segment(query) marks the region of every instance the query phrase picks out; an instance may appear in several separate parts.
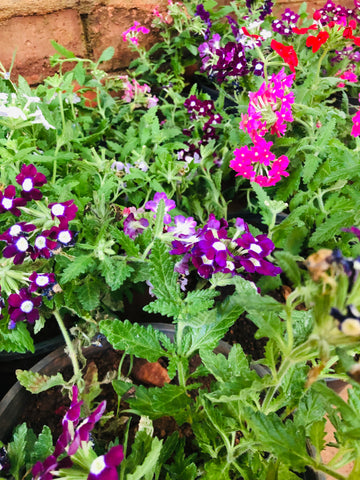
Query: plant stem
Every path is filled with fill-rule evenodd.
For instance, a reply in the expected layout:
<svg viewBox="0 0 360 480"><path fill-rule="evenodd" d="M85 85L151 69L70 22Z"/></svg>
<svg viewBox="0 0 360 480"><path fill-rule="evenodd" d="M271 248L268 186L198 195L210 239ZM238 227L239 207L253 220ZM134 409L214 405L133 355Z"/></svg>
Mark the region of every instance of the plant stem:
<svg viewBox="0 0 360 480"><path fill-rule="evenodd" d="M56 308L53 312L52 312L57 322L64 339L68 350L70 359L73 367L74 375L77 380L81 378L81 372L78 361L76 353L72 342L59 312Z"/></svg>

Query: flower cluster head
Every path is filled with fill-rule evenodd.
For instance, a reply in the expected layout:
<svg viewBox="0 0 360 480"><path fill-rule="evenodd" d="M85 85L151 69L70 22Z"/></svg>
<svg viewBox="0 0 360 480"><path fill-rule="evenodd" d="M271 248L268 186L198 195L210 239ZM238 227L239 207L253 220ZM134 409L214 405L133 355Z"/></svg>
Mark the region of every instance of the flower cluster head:
<svg viewBox="0 0 360 480"><path fill-rule="evenodd" d="M206 25L207 27L204 33L204 39L206 40L209 38L211 30L212 23L210 19L210 15L208 11L205 10L203 4L199 4L196 8L195 16L199 16L203 21Z"/></svg>
<svg viewBox="0 0 360 480"><path fill-rule="evenodd" d="M273 31L280 34L285 36L289 36L293 33L293 29L296 25L296 24L300 17L299 15L289 8L286 8L282 14L280 19L274 20L272 23L272 27Z"/></svg>
<svg viewBox="0 0 360 480"><path fill-rule="evenodd" d="M253 0L246 0L246 5L249 11L249 13L258 15L259 20L264 20L267 16L271 14L274 3L272 0L263 0L265 1L259 3ZM256 5L256 9L254 9L254 5Z"/></svg>
<svg viewBox="0 0 360 480"><path fill-rule="evenodd" d="M282 271L265 259L274 249L274 243L265 235L259 235L255 237L251 234L247 225L242 219L238 218L235 223L236 229L234 235L229 237L228 224L225 219L217 220L214 215L210 214L208 222L196 231L193 219L189 220L189 230L184 229L172 243L171 255L183 255L182 259L176 264L176 272L186 276L189 272L189 262L195 267L199 275L206 279L219 272L233 275L252 274L256 273L264 275L275 276Z"/></svg>
<svg viewBox="0 0 360 480"><path fill-rule="evenodd" d="M313 17L315 19L322 25L326 25L332 22L336 23L347 19L353 19L357 22L360 22L360 12L359 5L355 2L354 8L348 8L339 4L335 4L332 0L327 0L323 7L315 11Z"/></svg>
<svg viewBox="0 0 360 480"><path fill-rule="evenodd" d="M151 88L146 84L140 85L135 78L131 79L126 75L124 76L119 76L119 79L123 81L123 85L124 93L121 99L128 103L132 103L132 108L137 108L143 106L150 108L158 104L158 97L151 95Z"/></svg>
<svg viewBox="0 0 360 480"><path fill-rule="evenodd" d="M73 386L71 404L62 421L62 432L56 443L54 452L50 455L42 462L37 462L32 469L33 480L50 480L57 477L57 474L60 469L71 469L76 461L74 456L79 449L83 449L85 455L90 452L88 456L89 466L88 479L111 480L118 478L117 469L124 457L123 451L123 447L119 445L111 448L107 454L97 457L91 448L91 444L90 433L105 411L106 405L106 401L101 402L97 408L87 417L83 419L80 418L82 401L78 401L78 388ZM83 461L81 466L84 467Z"/></svg>
<svg viewBox="0 0 360 480"><path fill-rule="evenodd" d="M30 324L34 324L39 318L39 313L38 308L41 304L42 300L41 296L34 296L30 290L25 288L21 288L18 294L14 293L9 295L8 300L8 310L10 318L9 329L14 329L17 322L27 320Z"/></svg>
<svg viewBox="0 0 360 480"><path fill-rule="evenodd" d="M357 137L360 135L360 108L353 117L352 120L353 124L352 128L351 133L352 136ZM359 95L359 103L360 101L360 93Z"/></svg>
<svg viewBox="0 0 360 480"><path fill-rule="evenodd" d="M122 38L124 42L129 42L136 46L139 46L139 42L138 39L139 33L148 34L150 33L150 30L146 27L141 25L138 21L134 21L134 25L132 26L122 33Z"/></svg>

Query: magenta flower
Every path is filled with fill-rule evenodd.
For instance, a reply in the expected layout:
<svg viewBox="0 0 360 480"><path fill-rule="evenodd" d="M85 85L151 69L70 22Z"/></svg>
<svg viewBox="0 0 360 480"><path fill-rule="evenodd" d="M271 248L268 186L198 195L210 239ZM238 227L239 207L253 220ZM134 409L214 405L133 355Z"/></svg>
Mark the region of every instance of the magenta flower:
<svg viewBox="0 0 360 480"><path fill-rule="evenodd" d="M169 211L175 208L176 206L175 202L167 197L166 193L162 192L158 192L154 194L154 199L145 203L145 208L152 211L156 213L159 204L161 200L164 200L165 204L165 212ZM166 213L165 213L164 218L164 224L168 224L171 223L171 218L170 214ZM156 218L156 215L154 215L154 218Z"/></svg>
<svg viewBox="0 0 360 480"><path fill-rule="evenodd" d="M117 468L120 464L124 458L123 448L120 444L111 448L108 453L105 454L98 457L92 462L87 480L118 480L118 475Z"/></svg>
<svg viewBox="0 0 360 480"><path fill-rule="evenodd" d="M45 291L53 286L56 282L54 273L44 273L38 274L37 272L33 272L30 276L29 279L31 282L29 289L30 292L35 292L36 290L41 289Z"/></svg>
<svg viewBox="0 0 360 480"><path fill-rule="evenodd" d="M258 137L252 147L244 146L234 151L235 158L231 160L229 166L238 173L236 176L242 175L241 176L257 183L261 186L266 187L274 185L280 181L282 176L287 176L290 174L286 170L289 163L288 159L284 154L278 158L269 150L273 142L266 142L262 137Z"/></svg>
<svg viewBox="0 0 360 480"><path fill-rule="evenodd" d="M48 259L53 255L52 251L56 249L58 243L47 238L51 230L45 230L39 235L35 239L34 244L33 251L30 256L34 260L39 257Z"/></svg>
<svg viewBox="0 0 360 480"><path fill-rule="evenodd" d="M10 316L9 329L15 328L17 322L26 320L32 325L39 317L39 313L38 308L41 304L42 300L40 296L32 296L31 292L25 288L21 288L18 294L10 294L8 298L8 311Z"/></svg>
<svg viewBox="0 0 360 480"><path fill-rule="evenodd" d="M67 222L60 222L60 226L52 226L48 234L48 235L56 244L54 250L64 247L70 247L74 246L78 232L74 231L68 229L68 225Z"/></svg>
<svg viewBox="0 0 360 480"><path fill-rule="evenodd" d="M52 203L48 205L51 211L52 218L58 218L62 222L68 222L75 219L78 208L73 202L73 200L69 200L61 203Z"/></svg>
<svg viewBox="0 0 360 480"><path fill-rule="evenodd" d="M28 166L24 164L21 169L20 173L16 177L17 182L22 188L21 196L27 200L40 200L42 197L42 193L35 187L44 185L47 181L45 175L37 171L36 167L32 164L28 165Z"/></svg>
<svg viewBox="0 0 360 480"><path fill-rule="evenodd" d="M356 112L356 114L352 118L353 126L351 131L351 135L355 137L358 137L360 134L360 110Z"/></svg>
<svg viewBox="0 0 360 480"><path fill-rule="evenodd" d="M20 222L13 225L7 230L2 234L0 236L0 240L5 241L9 244L13 243L14 237L19 237L23 233L25 237L27 233L28 233L36 229L36 226L32 224L28 224L25 222Z"/></svg>
<svg viewBox="0 0 360 480"><path fill-rule="evenodd" d="M22 214L18 207L27 205L27 200L24 198L15 198L16 193L15 186L11 185L5 188L4 192L0 191L0 213L3 213L7 211L18 217Z"/></svg>
<svg viewBox="0 0 360 480"><path fill-rule="evenodd" d="M146 34L150 33L150 31L147 27L141 26L139 22L138 21L134 21L134 25L122 33L122 38L124 42L129 41L135 45L137 46L139 45L138 38L138 34L141 33Z"/></svg>

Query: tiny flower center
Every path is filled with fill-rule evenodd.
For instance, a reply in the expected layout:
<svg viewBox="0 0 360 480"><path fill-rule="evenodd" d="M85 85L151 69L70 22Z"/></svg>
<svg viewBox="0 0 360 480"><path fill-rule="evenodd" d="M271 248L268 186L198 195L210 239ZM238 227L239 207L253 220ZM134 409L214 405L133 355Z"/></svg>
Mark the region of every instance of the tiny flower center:
<svg viewBox="0 0 360 480"><path fill-rule="evenodd" d="M60 204L56 204L52 206L51 211L54 216L62 216L64 214L65 210L65 206L64 206Z"/></svg>
<svg viewBox="0 0 360 480"><path fill-rule="evenodd" d="M16 237L14 236L20 235L18 234L22 232L20 231L22 231L20 226L16 224L11 227L10 226L9 233L10 235Z"/></svg>
<svg viewBox="0 0 360 480"><path fill-rule="evenodd" d="M341 324L341 329L344 334L348 336L360 336L360 323L358 319L350 318L346 318Z"/></svg>
<svg viewBox="0 0 360 480"><path fill-rule="evenodd" d="M35 241L35 245L38 249L42 249L46 247L46 238L43 236L38 236Z"/></svg>
<svg viewBox="0 0 360 480"><path fill-rule="evenodd" d="M20 306L20 310L25 313L29 313L31 312L33 308L33 304L32 301L28 300L25 300Z"/></svg>
<svg viewBox="0 0 360 480"><path fill-rule="evenodd" d="M262 248L259 245L255 244L251 244L249 248L249 250L254 251L252 252L258 253L258 254L262 252Z"/></svg>
<svg viewBox="0 0 360 480"><path fill-rule="evenodd" d="M218 241L213 244L213 248L218 251L222 251L226 250L226 247L222 242Z"/></svg>
<svg viewBox="0 0 360 480"><path fill-rule="evenodd" d="M49 282L49 278L45 275L40 275L36 278L35 282L39 287L43 287L46 286Z"/></svg>
<svg viewBox="0 0 360 480"><path fill-rule="evenodd" d="M58 236L58 241L64 244L66 244L70 242L71 240L71 236L69 232L67 231L61 231Z"/></svg>
<svg viewBox="0 0 360 480"><path fill-rule="evenodd" d="M27 178L23 181L22 186L22 187L25 192L28 192L32 190L33 188L33 182L31 178Z"/></svg>
<svg viewBox="0 0 360 480"><path fill-rule="evenodd" d="M5 197L2 200L2 207L3 205L4 209L9 210L12 208L13 204L13 200Z"/></svg>
<svg viewBox="0 0 360 480"><path fill-rule="evenodd" d="M27 239L23 237L21 237L15 244L16 247L18 251L23 252L25 252L28 248L29 245Z"/></svg>
<svg viewBox="0 0 360 480"><path fill-rule="evenodd" d="M104 456L102 455L94 460L91 465L90 469L90 473L97 475L101 473L106 467Z"/></svg>

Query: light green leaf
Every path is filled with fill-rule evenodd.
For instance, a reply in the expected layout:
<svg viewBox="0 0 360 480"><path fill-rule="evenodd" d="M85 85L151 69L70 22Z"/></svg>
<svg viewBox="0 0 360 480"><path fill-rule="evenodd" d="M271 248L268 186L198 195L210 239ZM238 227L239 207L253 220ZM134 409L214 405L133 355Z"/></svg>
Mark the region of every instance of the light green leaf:
<svg viewBox="0 0 360 480"><path fill-rule="evenodd" d="M98 64L99 64L106 61L111 60L111 59L114 55L115 51L114 47L110 46L103 51L98 60Z"/></svg>
<svg viewBox="0 0 360 480"><path fill-rule="evenodd" d="M31 456L31 460L33 465L38 461L42 461L46 459L50 455L52 454L54 449L53 444L52 434L50 428L46 425L44 425L41 432L38 437L32 449Z"/></svg>
<svg viewBox="0 0 360 480"><path fill-rule="evenodd" d="M155 437L152 439L151 448L145 459L142 464L137 466L134 472L126 475L126 480L139 480L143 478L146 480L152 480L154 472L156 466L161 452L162 446L162 441Z"/></svg>
<svg viewBox="0 0 360 480"><path fill-rule="evenodd" d="M107 339L113 346L116 350L123 350L128 354L132 354L139 358L144 358L151 362L155 362L167 352L162 347L160 342L165 335L162 333L156 330L150 325L146 328L136 323L132 324L127 319L123 322L119 320L102 320L100 323L100 332L105 335Z"/></svg>
<svg viewBox="0 0 360 480"><path fill-rule="evenodd" d="M100 266L103 275L104 275L107 285L109 285L112 291L116 290L124 283L126 279L130 276L134 269L128 264L124 258L109 257L105 257Z"/></svg>
<svg viewBox="0 0 360 480"><path fill-rule="evenodd" d="M32 393L39 393L47 390L55 386L62 386L66 383L61 373L59 371L56 375L49 377L49 376L27 370L23 370L17 369L15 373L18 380L22 386Z"/></svg>
<svg viewBox="0 0 360 480"><path fill-rule="evenodd" d="M82 256L75 257L75 259L69 263L67 267L65 267L62 275L61 276L60 284L66 283L78 277L82 274L89 270L93 262L93 258L89 255L80 255Z"/></svg>
<svg viewBox="0 0 360 480"><path fill-rule="evenodd" d="M11 465L10 472L16 480L20 480L22 476L20 473L25 464L26 443L26 439L28 432L27 425L24 423L18 426L17 426L13 436L13 441L8 444L8 453Z"/></svg>
<svg viewBox="0 0 360 480"><path fill-rule="evenodd" d="M75 54L58 43L54 40L52 40L50 41L54 49L58 52L64 57L69 59L74 58L75 58Z"/></svg>

